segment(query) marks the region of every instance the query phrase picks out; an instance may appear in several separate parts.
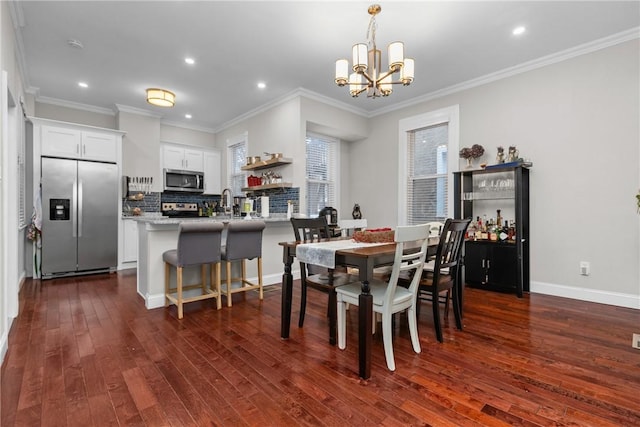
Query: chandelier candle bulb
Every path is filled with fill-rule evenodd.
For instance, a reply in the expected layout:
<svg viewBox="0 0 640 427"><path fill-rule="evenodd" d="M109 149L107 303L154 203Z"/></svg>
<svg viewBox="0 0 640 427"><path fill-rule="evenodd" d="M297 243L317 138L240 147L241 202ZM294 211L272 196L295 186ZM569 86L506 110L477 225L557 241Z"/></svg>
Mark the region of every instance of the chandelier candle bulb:
<svg viewBox="0 0 640 427"><path fill-rule="evenodd" d="M349 76L348 69L349 65L347 59L341 59L336 61L336 69L335 80L338 85L342 87L347 84L348 78L348 74Z"/></svg>
<svg viewBox="0 0 640 427"><path fill-rule="evenodd" d="M404 47L402 42L394 42L389 45L388 49L389 65L389 69L395 69L393 70L399 69L403 66L404 54Z"/></svg>
<svg viewBox="0 0 640 427"><path fill-rule="evenodd" d="M403 66L401 72L401 80L404 85L408 85L413 81L414 75L414 60L411 58L405 58Z"/></svg>
<svg viewBox="0 0 640 427"><path fill-rule="evenodd" d="M367 45L361 43L353 46L353 71L358 72L366 72L368 67L368 52Z"/></svg>

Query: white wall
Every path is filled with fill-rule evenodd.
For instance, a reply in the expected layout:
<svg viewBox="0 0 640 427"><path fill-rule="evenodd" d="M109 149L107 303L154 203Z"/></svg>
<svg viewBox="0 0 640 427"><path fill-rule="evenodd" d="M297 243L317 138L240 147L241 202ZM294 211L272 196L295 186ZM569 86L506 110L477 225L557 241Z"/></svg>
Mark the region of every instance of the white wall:
<svg viewBox="0 0 640 427"><path fill-rule="evenodd" d="M200 147L202 148L209 149L215 148L215 134L196 130L164 124L161 123L160 130L160 140L163 142L168 142Z"/></svg>
<svg viewBox="0 0 640 427"><path fill-rule="evenodd" d="M59 105L37 102L35 105L35 117L43 118L73 123L81 124L110 129L117 129L116 124L116 118L115 113L101 113L83 110L75 108L71 108Z"/></svg>
<svg viewBox="0 0 640 427"><path fill-rule="evenodd" d="M631 307L640 308L640 216L636 213L635 195L640 187L640 170L639 43L638 39L471 89L379 116L371 120L371 132L368 139L352 144L353 174L368 178L352 180L351 193L363 195L361 207L371 226L387 226L397 223L395 190L397 186L398 124L400 119L458 104L460 108L460 147L470 146L477 142L485 147L485 155L479 162L495 163L496 146L517 145L521 156L532 160L531 181L531 291ZM579 261L591 262L591 276L580 276ZM370 170L386 171L378 176L371 176Z"/></svg>

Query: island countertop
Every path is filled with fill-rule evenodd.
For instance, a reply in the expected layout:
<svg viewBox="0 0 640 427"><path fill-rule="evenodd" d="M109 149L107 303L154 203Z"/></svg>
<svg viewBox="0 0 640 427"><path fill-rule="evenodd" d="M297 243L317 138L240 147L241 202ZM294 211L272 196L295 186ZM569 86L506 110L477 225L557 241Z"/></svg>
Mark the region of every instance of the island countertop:
<svg viewBox="0 0 640 427"><path fill-rule="evenodd" d="M157 214L145 214L147 215L133 216L123 216L122 219L133 220L143 223L155 225L166 225L179 224L183 222L192 222L196 221L201 222L221 222L225 223L241 221L261 220L268 224L271 223L287 223L291 221L287 219L286 214L276 216L276 215L265 218L257 217L253 217L248 220L243 217L235 217L220 215L221 216L205 217L179 218L175 218L164 216Z"/></svg>

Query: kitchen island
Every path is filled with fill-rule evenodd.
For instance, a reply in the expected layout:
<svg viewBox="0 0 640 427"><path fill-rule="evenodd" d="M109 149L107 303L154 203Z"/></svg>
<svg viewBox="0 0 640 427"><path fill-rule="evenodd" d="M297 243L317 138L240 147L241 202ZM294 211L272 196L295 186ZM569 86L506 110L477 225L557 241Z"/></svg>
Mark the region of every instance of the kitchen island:
<svg viewBox="0 0 640 427"><path fill-rule="evenodd" d="M205 221L210 222L217 222L252 221L234 217L170 218L150 215L127 218L137 221L138 231L138 242L137 291L145 302L145 306L149 309L164 307L165 296L164 285L164 264L161 256L165 251L177 248L178 229L181 222ZM258 219L265 221L266 227L263 233L262 251L263 265L263 285L277 284L282 282L282 253L278 242L293 240L293 231L289 220L284 215ZM198 282L200 266L185 267L184 275L186 283ZM250 280L257 280L257 270L254 263L247 263L247 274ZM293 273L299 278L299 269ZM223 244L227 235L223 231Z"/></svg>

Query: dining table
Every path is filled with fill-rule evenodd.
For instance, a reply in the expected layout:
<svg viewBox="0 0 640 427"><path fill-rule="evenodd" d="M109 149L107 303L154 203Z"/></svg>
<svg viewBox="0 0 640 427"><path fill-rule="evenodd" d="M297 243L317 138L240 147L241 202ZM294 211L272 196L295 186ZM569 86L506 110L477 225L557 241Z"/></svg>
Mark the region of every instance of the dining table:
<svg viewBox="0 0 640 427"><path fill-rule="evenodd" d="M350 245L335 250L335 266L353 267L358 269L358 276L361 283L361 292L359 296L358 325L358 337L359 375L363 380L371 377L371 362L373 307L373 298L370 292L369 282L373 279L374 268L393 265L395 254L396 242L350 247ZM279 242L283 249L283 256L284 270L282 280L281 331L281 338L285 340L289 338L290 331L293 285L292 265L299 245L312 242L301 241ZM439 237L430 237L427 256L435 255L437 248ZM346 238L334 238L317 240L312 243L335 242ZM335 344L335 329L330 328L330 343ZM407 250L419 250L419 245L416 241L416 245L408 245Z"/></svg>

